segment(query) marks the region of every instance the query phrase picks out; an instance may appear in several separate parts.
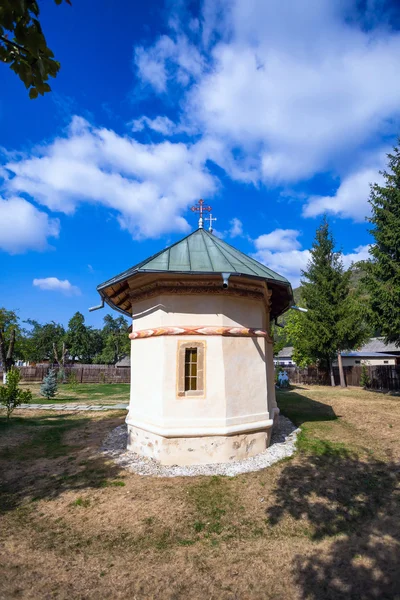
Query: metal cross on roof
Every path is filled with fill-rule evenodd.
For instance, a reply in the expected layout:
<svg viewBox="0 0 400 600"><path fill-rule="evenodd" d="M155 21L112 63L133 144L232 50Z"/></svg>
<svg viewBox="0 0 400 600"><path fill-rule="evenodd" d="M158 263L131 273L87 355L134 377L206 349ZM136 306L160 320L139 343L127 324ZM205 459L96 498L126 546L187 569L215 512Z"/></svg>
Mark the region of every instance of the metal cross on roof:
<svg viewBox="0 0 400 600"><path fill-rule="evenodd" d="M199 204L192 207L191 206L191 210L194 212L198 212L200 213L199 222L199 228L203 228L203 213L204 211L209 212L211 212L212 208L212 207L208 205L204 205L204 200L200 199L198 203Z"/></svg>
<svg viewBox="0 0 400 600"><path fill-rule="evenodd" d="M204 220L207 221L209 221L209 230L212 234L213 230L213 221L216 221L217 219L218 218L213 218L212 213L210 213L210 216L205 218Z"/></svg>

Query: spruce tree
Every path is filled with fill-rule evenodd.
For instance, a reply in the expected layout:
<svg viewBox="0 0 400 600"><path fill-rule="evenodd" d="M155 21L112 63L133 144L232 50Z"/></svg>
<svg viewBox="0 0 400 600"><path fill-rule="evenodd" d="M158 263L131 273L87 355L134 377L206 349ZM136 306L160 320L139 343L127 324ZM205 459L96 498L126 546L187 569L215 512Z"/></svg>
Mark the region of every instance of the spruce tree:
<svg viewBox="0 0 400 600"><path fill-rule="evenodd" d="M55 371L51 368L46 376L45 376L41 385L40 391L41 395L48 399L52 398L56 395L57 389L57 380Z"/></svg>
<svg viewBox="0 0 400 600"><path fill-rule="evenodd" d="M340 253L335 251L335 244L325 217L316 232L316 236L311 251L311 257L306 270L302 272L302 296L308 311L304 316L303 334L297 345L302 353L313 360L330 369L331 384L335 386L333 374L332 362L337 355L339 366L341 385L345 385L343 370L341 362L341 351L352 349L360 345L368 336L368 330L365 323L364 312L363 308L356 293L350 293L350 270L345 272Z"/></svg>
<svg viewBox="0 0 400 600"><path fill-rule="evenodd" d="M374 225L370 231L374 237L375 243L370 250L371 259L367 265L367 275L365 280L370 294L370 301L373 323L387 343L393 342L400 347L400 151L398 147L394 147L393 153L388 154L388 171L381 172L385 182L381 185L375 184L371 185L370 202L372 209L372 215L368 221Z"/></svg>

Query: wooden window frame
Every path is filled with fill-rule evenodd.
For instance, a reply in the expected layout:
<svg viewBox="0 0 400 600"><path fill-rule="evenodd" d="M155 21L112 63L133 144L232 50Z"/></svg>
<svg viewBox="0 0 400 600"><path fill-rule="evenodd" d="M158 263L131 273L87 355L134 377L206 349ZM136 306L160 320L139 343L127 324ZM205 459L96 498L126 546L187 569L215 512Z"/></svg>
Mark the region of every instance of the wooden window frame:
<svg viewBox="0 0 400 600"><path fill-rule="evenodd" d="M178 341L177 360L177 397L205 397L205 358L206 344L205 340L192 340L188 341ZM195 348L197 351L197 390L185 390L185 368L186 350Z"/></svg>

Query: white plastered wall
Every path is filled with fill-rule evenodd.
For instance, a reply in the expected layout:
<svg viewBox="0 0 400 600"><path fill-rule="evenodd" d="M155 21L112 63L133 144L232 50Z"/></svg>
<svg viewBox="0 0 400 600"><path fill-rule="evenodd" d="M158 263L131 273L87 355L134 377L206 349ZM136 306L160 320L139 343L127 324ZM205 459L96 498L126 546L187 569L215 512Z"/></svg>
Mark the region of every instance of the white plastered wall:
<svg viewBox="0 0 400 600"><path fill-rule="evenodd" d="M166 435L179 431L181 435L206 435L208 431L266 422L274 417L275 399L274 370L272 345L264 338L241 338L214 336L163 336L131 341L131 400L127 422L139 427L145 427ZM268 318L264 303L259 300L220 295L163 295L137 303L134 308L133 331L164 326L240 326L258 328L268 328ZM197 340L205 342L205 392L203 397L179 397L177 393L177 354L179 341L192 341Z"/></svg>

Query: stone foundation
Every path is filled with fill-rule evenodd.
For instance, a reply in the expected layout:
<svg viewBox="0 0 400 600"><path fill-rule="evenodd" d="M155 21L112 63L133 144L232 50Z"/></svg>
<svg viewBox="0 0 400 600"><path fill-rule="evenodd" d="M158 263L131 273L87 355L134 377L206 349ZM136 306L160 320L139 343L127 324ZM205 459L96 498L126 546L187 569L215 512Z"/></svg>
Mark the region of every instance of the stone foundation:
<svg viewBox="0 0 400 600"><path fill-rule="evenodd" d="M222 463L229 463L252 457L264 451L269 445L272 431L271 427L258 431L229 435L221 435L194 437L166 437L152 433L128 423L128 440L127 449L139 455L154 459L163 465L178 465L183 466Z"/></svg>

